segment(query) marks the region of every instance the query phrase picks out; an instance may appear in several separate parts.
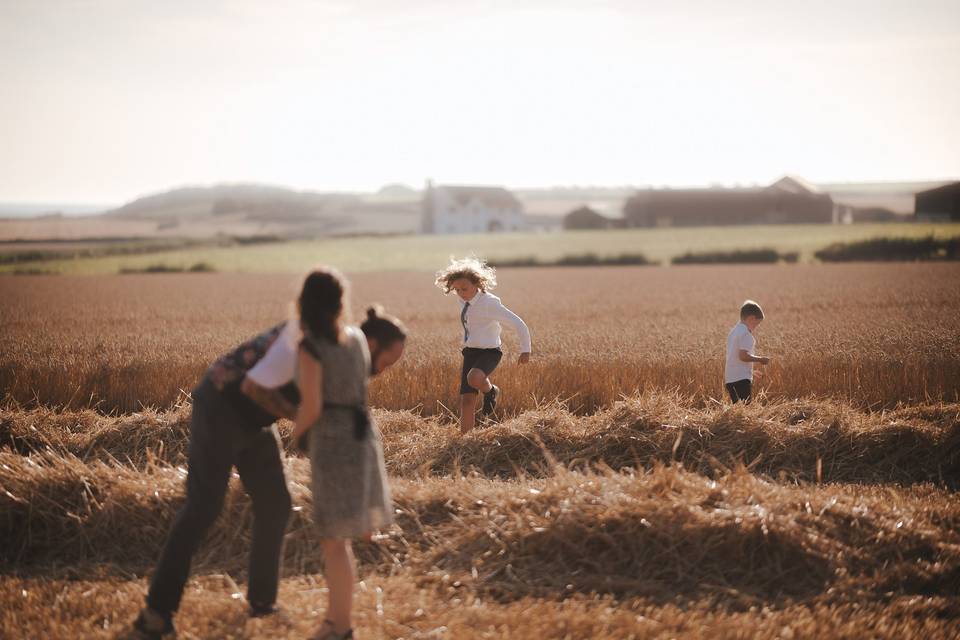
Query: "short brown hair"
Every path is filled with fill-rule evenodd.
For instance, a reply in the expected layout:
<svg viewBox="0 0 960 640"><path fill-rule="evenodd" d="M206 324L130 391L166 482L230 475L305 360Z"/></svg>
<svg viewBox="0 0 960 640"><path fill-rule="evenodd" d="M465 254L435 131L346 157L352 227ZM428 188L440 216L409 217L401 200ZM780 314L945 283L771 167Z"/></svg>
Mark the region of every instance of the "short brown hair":
<svg viewBox="0 0 960 640"><path fill-rule="evenodd" d="M764 314L762 309L758 303L751 300L747 300L741 305L740 312L740 316L741 320L751 316L755 317L761 320L764 319Z"/></svg>

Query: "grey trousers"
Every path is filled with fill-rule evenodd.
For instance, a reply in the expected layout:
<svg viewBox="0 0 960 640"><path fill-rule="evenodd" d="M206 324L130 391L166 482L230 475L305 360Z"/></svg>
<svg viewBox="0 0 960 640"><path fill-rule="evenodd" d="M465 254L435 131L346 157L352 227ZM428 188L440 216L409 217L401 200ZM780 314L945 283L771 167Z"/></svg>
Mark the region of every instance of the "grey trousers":
<svg viewBox="0 0 960 640"><path fill-rule="evenodd" d="M194 391L186 486L186 501L176 517L151 582L147 600L148 606L161 613L170 614L178 609L193 557L205 534L221 512L232 468L236 466L245 489L251 498L254 518L249 568L248 601L255 606L268 606L276 602L283 537L291 510L291 501L282 467L279 437L275 426L255 430L237 424L236 414L206 378Z"/></svg>

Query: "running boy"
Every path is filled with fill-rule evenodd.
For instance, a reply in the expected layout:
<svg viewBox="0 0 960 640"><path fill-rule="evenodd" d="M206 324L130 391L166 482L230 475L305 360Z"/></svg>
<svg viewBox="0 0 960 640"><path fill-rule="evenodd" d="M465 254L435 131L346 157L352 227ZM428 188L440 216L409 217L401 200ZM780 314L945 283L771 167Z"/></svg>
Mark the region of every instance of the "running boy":
<svg viewBox="0 0 960 640"><path fill-rule="evenodd" d="M751 300L747 300L742 305L740 311L740 322L728 333L726 350L725 385L733 404L739 401L750 402L752 392L753 363L768 365L771 358L758 356L753 353L756 343L754 332L765 316L759 304Z"/></svg>
<svg viewBox="0 0 960 640"><path fill-rule="evenodd" d="M460 385L461 403L461 433L465 434L474 428L479 394L483 394L481 413L485 416L491 415L496 407L500 389L491 383L489 377L498 365L502 357L501 344L501 322L507 322L511 324L519 336L521 353L518 362L525 365L529 360L531 351L531 339L529 329L522 319L504 306L498 297L488 292L496 286L495 270L476 257L468 257L460 260L452 259L447 267L436 274L435 284L446 294L456 292L460 299L460 321L463 328L463 362Z"/></svg>

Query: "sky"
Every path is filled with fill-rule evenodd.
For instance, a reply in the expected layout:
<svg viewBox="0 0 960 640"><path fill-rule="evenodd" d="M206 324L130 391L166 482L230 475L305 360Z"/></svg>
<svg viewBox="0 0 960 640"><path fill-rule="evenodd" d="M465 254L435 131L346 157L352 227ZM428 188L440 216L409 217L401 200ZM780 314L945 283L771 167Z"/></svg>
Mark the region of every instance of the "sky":
<svg viewBox="0 0 960 640"><path fill-rule="evenodd" d="M122 202L181 185L253 181L310 190L371 191L391 182L420 187L427 181L508 186L766 184L787 173L819 183L960 178L960 3L955 0L851 1L712 0L571 2L567 1L348 0L343 2L294 0L0 0L0 202Z"/></svg>

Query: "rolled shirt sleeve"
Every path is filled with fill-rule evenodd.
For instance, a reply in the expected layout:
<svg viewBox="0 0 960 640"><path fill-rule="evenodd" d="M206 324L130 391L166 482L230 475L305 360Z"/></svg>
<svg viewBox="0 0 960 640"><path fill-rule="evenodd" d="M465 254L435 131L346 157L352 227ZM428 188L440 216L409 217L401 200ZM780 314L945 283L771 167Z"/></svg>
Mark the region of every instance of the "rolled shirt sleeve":
<svg viewBox="0 0 960 640"><path fill-rule="evenodd" d="M253 382L263 387L273 389L281 387L293 380L295 373L297 354L297 350L291 325L288 324L263 356L246 374Z"/></svg>

